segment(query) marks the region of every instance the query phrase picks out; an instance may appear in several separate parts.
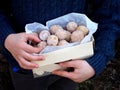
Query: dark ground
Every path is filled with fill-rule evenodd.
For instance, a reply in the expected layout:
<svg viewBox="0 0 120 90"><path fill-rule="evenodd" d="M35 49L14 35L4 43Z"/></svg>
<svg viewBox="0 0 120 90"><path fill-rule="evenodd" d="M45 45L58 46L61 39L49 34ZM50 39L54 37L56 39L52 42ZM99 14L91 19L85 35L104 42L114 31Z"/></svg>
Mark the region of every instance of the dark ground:
<svg viewBox="0 0 120 90"><path fill-rule="evenodd" d="M114 59L110 62L109 63L102 73L101 74L100 76L94 79L86 81L80 84L78 88L76 89L79 90L120 90L120 40L118 41L117 42L116 47L115 51L116 49L116 55ZM14 90L12 86L12 84L10 76L8 69L8 64L2 55L0 53L0 90Z"/></svg>

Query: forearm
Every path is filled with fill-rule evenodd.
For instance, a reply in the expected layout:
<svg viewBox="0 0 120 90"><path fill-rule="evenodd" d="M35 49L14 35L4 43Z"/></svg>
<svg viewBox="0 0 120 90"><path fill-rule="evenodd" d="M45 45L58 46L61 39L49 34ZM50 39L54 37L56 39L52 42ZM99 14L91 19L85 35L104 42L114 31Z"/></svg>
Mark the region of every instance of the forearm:
<svg viewBox="0 0 120 90"><path fill-rule="evenodd" d="M114 50L114 46L115 40L114 33L110 32L103 32L102 34L102 32L97 36L99 37L95 37L95 43L94 52L94 56L88 59L87 60L87 61L94 69L96 73L96 75L99 75L101 72L105 67L109 61L113 59L115 53Z"/></svg>
<svg viewBox="0 0 120 90"><path fill-rule="evenodd" d="M12 56L4 46L5 39L6 39L9 34L15 33L12 27L11 28L11 24L9 20L5 15L5 13L4 15L1 11L0 14L0 46L2 49L2 53L5 57L12 67L17 66L17 64L15 60Z"/></svg>
<svg viewBox="0 0 120 90"><path fill-rule="evenodd" d="M87 60L87 61L94 69L96 73L96 75L100 75L99 74L105 67L110 60L112 60L115 54L114 49L115 40L119 37L116 36L116 34L120 33L120 24L119 26L120 18L120 12L119 14L120 7L119 0L105 0L104 2L94 14L93 19L94 21L98 22L99 26L97 31L94 35L95 41L94 56L88 59Z"/></svg>
<svg viewBox="0 0 120 90"><path fill-rule="evenodd" d="M0 46L4 47L2 46L4 46L4 42L7 36L12 33L15 33L7 19L7 18L4 17L6 16L0 15L0 38L1 38L0 42Z"/></svg>

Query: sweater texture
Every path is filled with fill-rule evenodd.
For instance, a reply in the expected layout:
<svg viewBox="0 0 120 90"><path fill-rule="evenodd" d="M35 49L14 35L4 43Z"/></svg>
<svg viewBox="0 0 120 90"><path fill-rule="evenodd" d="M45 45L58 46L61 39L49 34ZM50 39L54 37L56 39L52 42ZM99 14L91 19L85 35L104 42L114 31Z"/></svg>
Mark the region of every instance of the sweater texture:
<svg viewBox="0 0 120 90"><path fill-rule="evenodd" d="M66 14L74 12L79 13L83 13L85 14L91 19L99 24L97 32L94 35L95 41L94 56L91 56L93 57L87 59L87 61L94 69L97 76L102 71L109 61L113 58L115 53L114 50L114 44L116 39L119 38L120 38L120 11L119 13L120 7L120 1L118 0L92 0L93 2L93 8L88 7L87 0L1 0L0 3L0 47L2 48L3 54L11 65L14 71L18 71L21 70L21 69L18 64L14 59L10 53L6 50L4 46L4 42L7 36L12 33L24 32L25 31L24 28L26 24L34 22L38 22L44 24L45 26L46 21L53 19Z"/></svg>

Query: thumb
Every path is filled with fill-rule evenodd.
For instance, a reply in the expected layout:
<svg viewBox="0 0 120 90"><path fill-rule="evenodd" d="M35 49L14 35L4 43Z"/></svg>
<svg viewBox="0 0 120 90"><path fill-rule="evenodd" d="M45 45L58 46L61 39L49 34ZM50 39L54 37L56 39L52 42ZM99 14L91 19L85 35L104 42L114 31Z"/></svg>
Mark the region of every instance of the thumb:
<svg viewBox="0 0 120 90"><path fill-rule="evenodd" d="M60 66L66 68L70 67L77 68L79 64L77 60L73 60L71 61L63 62L59 64Z"/></svg>

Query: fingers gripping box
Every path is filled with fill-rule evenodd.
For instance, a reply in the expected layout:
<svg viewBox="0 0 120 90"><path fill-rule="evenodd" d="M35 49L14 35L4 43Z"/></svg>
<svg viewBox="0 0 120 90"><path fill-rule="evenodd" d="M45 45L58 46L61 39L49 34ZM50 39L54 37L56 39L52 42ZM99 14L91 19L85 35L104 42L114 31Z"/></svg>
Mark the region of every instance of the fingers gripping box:
<svg viewBox="0 0 120 90"><path fill-rule="evenodd" d="M89 31L89 32L80 43L69 45L65 45L67 46L61 47L59 49L59 45L58 47L51 46L47 47L41 52L39 53L45 56L45 60L39 61L34 61L35 64L36 62L39 66L39 68L36 68L32 70L33 72L34 77L39 77L51 74L51 72L57 69L64 69L60 67L58 63L66 61L73 59L85 59L91 57L94 53L94 49L93 51L94 47L93 49L94 43L93 45L94 41L93 34L97 29L98 24L91 21L86 15L78 13L71 13L66 15L65 15L49 21L47 23L46 21L46 26L45 26L41 24L36 22L28 24L27 24L25 28L26 32L26 33L41 32L38 30L42 30L46 29L49 30L50 26L55 25L62 25L60 26L65 27L68 22L73 21L77 23L79 25L83 25L87 27Z"/></svg>

